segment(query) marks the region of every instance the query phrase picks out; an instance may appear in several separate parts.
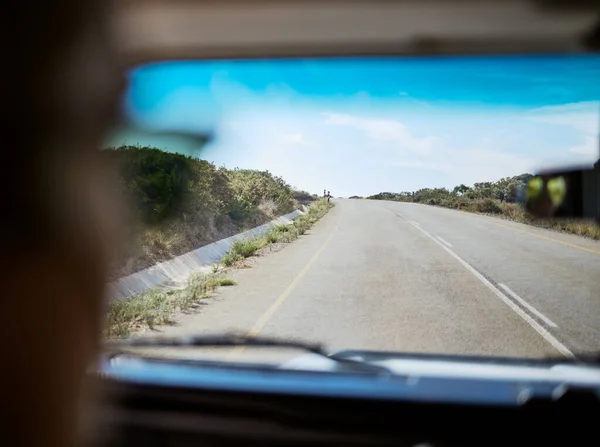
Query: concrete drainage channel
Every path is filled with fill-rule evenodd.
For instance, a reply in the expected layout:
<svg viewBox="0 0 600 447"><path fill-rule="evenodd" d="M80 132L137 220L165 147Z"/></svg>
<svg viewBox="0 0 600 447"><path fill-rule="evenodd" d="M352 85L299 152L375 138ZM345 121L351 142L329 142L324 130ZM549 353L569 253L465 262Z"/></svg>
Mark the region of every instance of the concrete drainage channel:
<svg viewBox="0 0 600 447"><path fill-rule="evenodd" d="M274 225L289 224L306 211L296 210L270 222L247 231L215 242L133 274L122 278L108 285L108 295L113 300L121 300L159 286L179 285L185 282L190 274L200 272L210 272L214 264L218 263L221 259L231 248L234 241L250 239L265 235Z"/></svg>

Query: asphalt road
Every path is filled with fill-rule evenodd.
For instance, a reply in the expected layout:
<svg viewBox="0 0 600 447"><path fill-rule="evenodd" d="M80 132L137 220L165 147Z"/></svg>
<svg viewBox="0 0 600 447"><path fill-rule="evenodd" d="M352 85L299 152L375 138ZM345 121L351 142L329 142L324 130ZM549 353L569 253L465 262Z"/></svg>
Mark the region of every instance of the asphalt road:
<svg viewBox="0 0 600 447"><path fill-rule="evenodd" d="M585 352L600 351L600 242L485 216L409 203L361 200L336 200L336 205L309 233L280 251L258 259L251 268L237 270L233 274L239 285L222 289L215 298L208 299L197 313L183 316L178 326L163 328L164 335L230 331L291 338L324 343L329 350L366 349L521 357L568 356ZM227 354L230 358L243 354L238 350Z"/></svg>

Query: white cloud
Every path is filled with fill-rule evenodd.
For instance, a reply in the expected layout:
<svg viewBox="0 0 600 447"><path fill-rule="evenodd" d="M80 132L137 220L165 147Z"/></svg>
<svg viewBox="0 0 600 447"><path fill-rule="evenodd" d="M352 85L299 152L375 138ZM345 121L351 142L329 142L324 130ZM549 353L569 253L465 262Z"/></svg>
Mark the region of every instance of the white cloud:
<svg viewBox="0 0 600 447"><path fill-rule="evenodd" d="M414 168L432 171L433 175L443 175L447 186L463 183L468 185L483 181L495 181L501 178L520 174L526 172L531 172L535 167L535 159L497 150L474 148L476 149L458 149L440 145L431 156L424 160L403 158L389 162L395 166ZM430 186L443 186L433 181Z"/></svg>
<svg viewBox="0 0 600 447"><path fill-rule="evenodd" d="M399 120L396 115L370 116L363 111L359 114L345 113L324 113L316 107L311 110L294 110L290 115L278 111L266 116L245 115L235 121L243 128L233 134L236 139L227 143L239 153L243 151L247 167L269 169L305 189L319 190L323 181L338 193L344 195L373 190L414 190L424 187L452 187L462 183L470 185L476 182L490 181L527 172L535 172L547 166L551 157L554 166L597 159L597 131L586 134L580 120L575 119L576 114L589 114L591 107L575 106L539 109L525 116L521 113L515 121L519 130L523 119L532 118L547 119L567 126L564 138L513 131L512 121L507 121L505 132L490 132L490 125L465 125L463 118L453 121L419 118ZM546 147L552 147L552 152L546 152Z"/></svg>
<svg viewBox="0 0 600 447"><path fill-rule="evenodd" d="M400 160L393 161L389 163L390 165L404 167L424 169L432 171L443 172L449 172L449 167L447 164L435 162L417 160L405 159L398 159Z"/></svg>
<svg viewBox="0 0 600 447"><path fill-rule="evenodd" d="M406 150L393 153L381 151L382 162L386 165L430 171L431 186L441 186L444 182L451 185L462 183L470 184L482 181L493 181L505 177L532 171L535 167L535 159L517 154L488 148L491 139L473 130L473 143L478 146L469 148L457 147L441 136L435 135L435 128L431 128L432 136L419 137L405 124L397 120L387 119L358 117L346 114L326 113L326 124L347 126L360 130L371 140L389 143L396 143L395 147L401 147ZM440 180L436 183L435 177Z"/></svg>
<svg viewBox="0 0 600 447"><path fill-rule="evenodd" d="M535 169L536 160L532 158L497 150L474 148L476 149L469 149L449 150L445 157L450 168L448 172L451 183L456 184L463 183L470 184L482 181L495 181L507 176L517 175L526 172L530 172Z"/></svg>
<svg viewBox="0 0 600 447"><path fill-rule="evenodd" d="M326 123L332 125L339 125L351 127L364 132L374 141L382 141L394 143L400 148L420 154L426 154L430 152L437 140L435 137L427 137L423 138L415 137L402 122L396 120L386 119L356 117L351 115L332 113L324 113Z"/></svg>
<svg viewBox="0 0 600 447"><path fill-rule="evenodd" d="M282 140L286 143L301 146L312 146L312 141L308 140L304 134L300 133L287 133L282 135Z"/></svg>
<svg viewBox="0 0 600 447"><path fill-rule="evenodd" d="M591 136L585 136L582 144L572 146L568 149L569 151L577 154L586 155L597 157L599 153L599 140Z"/></svg>
<svg viewBox="0 0 600 447"><path fill-rule="evenodd" d="M586 134L597 135L599 130L599 120L600 102L594 101L573 103L556 106L547 106L531 110L528 115L528 118L535 121L568 126L578 130Z"/></svg>
<svg viewBox="0 0 600 447"><path fill-rule="evenodd" d="M567 148L568 152L575 154L589 161L597 159L599 154L600 106L600 102L596 101L587 101L553 106L548 106L535 109L530 112L528 118L535 121L565 126L571 127L579 133L582 142Z"/></svg>

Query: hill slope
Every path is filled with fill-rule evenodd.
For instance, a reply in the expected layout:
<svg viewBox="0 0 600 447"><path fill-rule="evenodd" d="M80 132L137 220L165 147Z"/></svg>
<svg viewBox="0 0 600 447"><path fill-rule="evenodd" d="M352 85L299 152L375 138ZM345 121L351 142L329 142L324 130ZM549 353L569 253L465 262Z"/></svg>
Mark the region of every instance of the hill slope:
<svg viewBox="0 0 600 447"><path fill-rule="evenodd" d="M278 216L291 212L301 203L309 203L315 196L303 191L296 191L280 177L264 171L218 167L207 161L150 147L123 146L104 150L103 155L116 171L119 190L130 205L132 221L129 227L131 244L123 249L119 260L113 270L112 279L124 276L199 247L264 223Z"/></svg>

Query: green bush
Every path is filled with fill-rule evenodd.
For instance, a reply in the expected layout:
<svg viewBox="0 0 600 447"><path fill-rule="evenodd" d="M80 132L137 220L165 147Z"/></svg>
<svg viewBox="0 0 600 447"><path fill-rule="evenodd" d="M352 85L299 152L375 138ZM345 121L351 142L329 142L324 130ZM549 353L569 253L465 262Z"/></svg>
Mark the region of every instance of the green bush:
<svg viewBox="0 0 600 447"><path fill-rule="evenodd" d="M299 217L294 223L299 235L304 235L311 225L311 224L307 217L303 219L304 216Z"/></svg>
<svg viewBox="0 0 600 447"><path fill-rule="evenodd" d="M170 215L177 206L185 199L188 188L188 183L193 180L193 172L190 158L177 154L169 154L158 149L132 146L127 146L103 151L105 157L116 165L121 183L122 189L127 195L135 209L136 217L145 223L154 223Z"/></svg>
<svg viewBox="0 0 600 447"><path fill-rule="evenodd" d="M301 235L305 234L308 229L330 209L335 205L322 199L314 201L310 206L308 212L298 217L290 224L283 224L275 226L265 235L256 239L244 240L239 240L234 242L230 251L222 258L221 263L226 266L231 266L240 260L254 255L260 249L274 243L289 243L294 241Z"/></svg>
<svg viewBox="0 0 600 447"><path fill-rule="evenodd" d="M309 217L319 219L327 213L334 205L330 202L324 199L320 199L316 201L309 207L308 214Z"/></svg>
<svg viewBox="0 0 600 447"><path fill-rule="evenodd" d="M296 199L307 200L310 194L303 191L294 191L283 179L265 171L219 168L207 161L150 147L132 146L124 146L103 151L103 156L116 171L119 188L131 205L135 221L130 226L135 233L135 242L124 250L112 278L123 276L194 249L200 246L267 222L274 217L291 212L296 207Z"/></svg>
<svg viewBox="0 0 600 447"><path fill-rule="evenodd" d="M292 242L298 238L299 236L299 232L297 227L293 225L290 225L290 227L288 231L281 233L281 235L279 241L281 242L288 243Z"/></svg>
<svg viewBox="0 0 600 447"><path fill-rule="evenodd" d="M498 203L494 199L488 198L477 202L477 211L483 213L500 214L502 213L502 209Z"/></svg>
<svg viewBox="0 0 600 447"><path fill-rule="evenodd" d="M398 193L384 192L368 197L368 199L380 200L407 201L477 213L496 214L511 220L571 233L600 240L600 226L592 222L544 219L534 219L527 214L522 205L518 203L519 192L525 187L532 175L527 173L511 177L507 177L494 182L484 182L476 183L471 187L462 184L457 186L451 191L444 188L424 188L413 193L409 192Z"/></svg>
<svg viewBox="0 0 600 447"><path fill-rule="evenodd" d="M259 248L261 248L260 244L259 239L254 239L250 240L238 240L234 241L231 251L235 253L240 257L245 258L252 256Z"/></svg>
<svg viewBox="0 0 600 447"><path fill-rule="evenodd" d="M146 326L152 329L156 326L173 323L173 314L179 310L186 310L200 300L212 294L219 286L230 286L236 284L234 280L219 274L196 274L188 278L186 287L180 290L168 291L158 288L118 301L110 301L106 315L105 336L110 337L125 337L133 330Z"/></svg>
<svg viewBox="0 0 600 447"><path fill-rule="evenodd" d="M276 243L280 241L282 233L277 231L278 230L273 229L265 235L265 240L266 238L267 243Z"/></svg>
<svg viewBox="0 0 600 447"><path fill-rule="evenodd" d="M291 187L281 178L273 175L268 171L260 171L244 169L235 169L227 172L233 197L232 203L234 208L230 212L238 213L242 215L258 208L264 202L274 202L276 214L285 214L294 210L294 201Z"/></svg>
<svg viewBox="0 0 600 447"><path fill-rule="evenodd" d="M231 251L227 253L226 253L221 260L221 261L223 265L228 267L233 265L236 261L240 259L239 255L236 253Z"/></svg>

